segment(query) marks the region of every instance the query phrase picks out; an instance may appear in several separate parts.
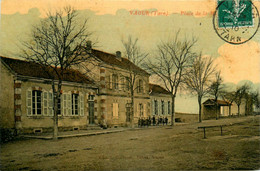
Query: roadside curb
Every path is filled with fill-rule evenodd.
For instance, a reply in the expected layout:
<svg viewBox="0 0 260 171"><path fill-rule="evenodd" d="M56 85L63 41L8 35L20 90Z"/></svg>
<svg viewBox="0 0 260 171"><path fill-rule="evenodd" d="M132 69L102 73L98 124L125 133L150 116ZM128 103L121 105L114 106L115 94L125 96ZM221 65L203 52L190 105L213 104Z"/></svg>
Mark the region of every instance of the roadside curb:
<svg viewBox="0 0 260 171"><path fill-rule="evenodd" d="M90 136L94 136L96 135L107 134L120 132L127 131L125 130L115 130L111 131L107 131L99 132L86 133L74 134L64 135L60 135L59 134L58 139L68 138L75 137ZM37 139L50 140L54 138L51 136L42 136L26 135L22 135L19 137L24 138Z"/></svg>

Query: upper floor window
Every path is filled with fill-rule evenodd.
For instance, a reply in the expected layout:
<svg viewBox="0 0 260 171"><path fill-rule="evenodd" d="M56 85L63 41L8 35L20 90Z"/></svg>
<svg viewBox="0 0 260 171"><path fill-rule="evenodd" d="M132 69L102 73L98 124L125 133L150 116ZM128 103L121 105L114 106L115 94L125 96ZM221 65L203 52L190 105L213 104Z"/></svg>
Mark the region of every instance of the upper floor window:
<svg viewBox="0 0 260 171"><path fill-rule="evenodd" d="M138 82L138 93L142 93L144 89L143 80L140 79Z"/></svg>
<svg viewBox="0 0 260 171"><path fill-rule="evenodd" d="M112 76L112 83L113 89L118 89L118 75L114 74Z"/></svg>
<svg viewBox="0 0 260 171"><path fill-rule="evenodd" d="M125 80L125 87L126 91L129 91L130 89L130 83L131 81L129 77L126 77Z"/></svg>

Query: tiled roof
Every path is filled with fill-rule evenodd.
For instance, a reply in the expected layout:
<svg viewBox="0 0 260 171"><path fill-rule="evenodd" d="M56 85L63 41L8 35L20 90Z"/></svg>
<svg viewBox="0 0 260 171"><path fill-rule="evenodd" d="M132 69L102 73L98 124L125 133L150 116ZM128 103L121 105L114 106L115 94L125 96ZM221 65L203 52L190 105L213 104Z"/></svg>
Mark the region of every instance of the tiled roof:
<svg viewBox="0 0 260 171"><path fill-rule="evenodd" d="M155 84L149 84L149 87L151 94L156 93L160 94L164 94L171 95L171 93L167 91L167 90L160 86Z"/></svg>
<svg viewBox="0 0 260 171"><path fill-rule="evenodd" d="M52 77L45 72L48 68L47 66L44 68L39 64L32 62L16 59L4 57L1 56L1 60L13 71L17 74L21 76L27 76L41 78L49 79ZM67 81L74 82L91 84L92 82L86 76L82 74L78 71L76 70L70 69L65 72L65 73L63 81ZM57 79L57 77L55 76L56 78L54 79Z"/></svg>
<svg viewBox="0 0 260 171"><path fill-rule="evenodd" d="M215 104L215 100L213 99L207 99L203 104L206 106L210 106ZM223 106L227 106L232 104L223 100L217 100L218 105Z"/></svg>
<svg viewBox="0 0 260 171"><path fill-rule="evenodd" d="M92 49L92 52L94 56L95 56L102 61L107 64L119 67L123 69L129 70L133 70L139 72L143 74L145 74L149 75L146 71L137 66L127 59L122 57L119 59L114 55L109 53L94 49Z"/></svg>

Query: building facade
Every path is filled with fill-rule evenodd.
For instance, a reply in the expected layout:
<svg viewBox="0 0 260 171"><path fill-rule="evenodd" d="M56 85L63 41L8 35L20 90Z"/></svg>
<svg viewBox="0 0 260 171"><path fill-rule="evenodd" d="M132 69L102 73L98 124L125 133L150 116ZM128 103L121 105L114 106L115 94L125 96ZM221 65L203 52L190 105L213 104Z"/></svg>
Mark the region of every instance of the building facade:
<svg viewBox="0 0 260 171"><path fill-rule="evenodd" d="M151 116L156 118L157 121L159 117L160 118L168 118L168 122L171 123L171 109L172 101L171 94L162 87L158 85L154 84L149 84L150 92L151 110Z"/></svg>
<svg viewBox="0 0 260 171"><path fill-rule="evenodd" d="M93 63L88 66L88 68L91 68L93 79L97 81L100 87L98 95L99 113L100 119L100 123L109 126L126 126L130 124L131 120L131 99L132 95L130 90L133 89L134 109L133 114L134 112L133 121L136 125L139 117L148 117L150 114L150 108L149 85L149 74L145 71L135 65L126 58L121 57L121 52L116 52L116 54L112 54L93 49L92 48L92 53L94 57Z"/></svg>
<svg viewBox="0 0 260 171"><path fill-rule="evenodd" d="M45 132L51 131L53 127L53 96L52 87L50 83L51 81L38 64L14 59L1 57L1 116L1 129L14 129L22 133ZM90 123L97 123L97 105L96 101L97 87L86 77L79 72L74 70L69 70L64 79L62 88L61 97L58 102L59 130L72 130L85 129Z"/></svg>

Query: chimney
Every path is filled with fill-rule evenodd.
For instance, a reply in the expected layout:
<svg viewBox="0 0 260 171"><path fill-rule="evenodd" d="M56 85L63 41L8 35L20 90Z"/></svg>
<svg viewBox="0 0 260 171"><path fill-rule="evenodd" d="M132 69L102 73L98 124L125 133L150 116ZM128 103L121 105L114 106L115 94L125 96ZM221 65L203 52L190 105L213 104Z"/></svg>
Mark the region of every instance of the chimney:
<svg viewBox="0 0 260 171"><path fill-rule="evenodd" d="M121 52L120 51L116 51L116 57L120 59L121 59Z"/></svg>
<svg viewBox="0 0 260 171"><path fill-rule="evenodd" d="M88 53L91 53L92 49L92 42L88 40L86 43L86 49Z"/></svg>

